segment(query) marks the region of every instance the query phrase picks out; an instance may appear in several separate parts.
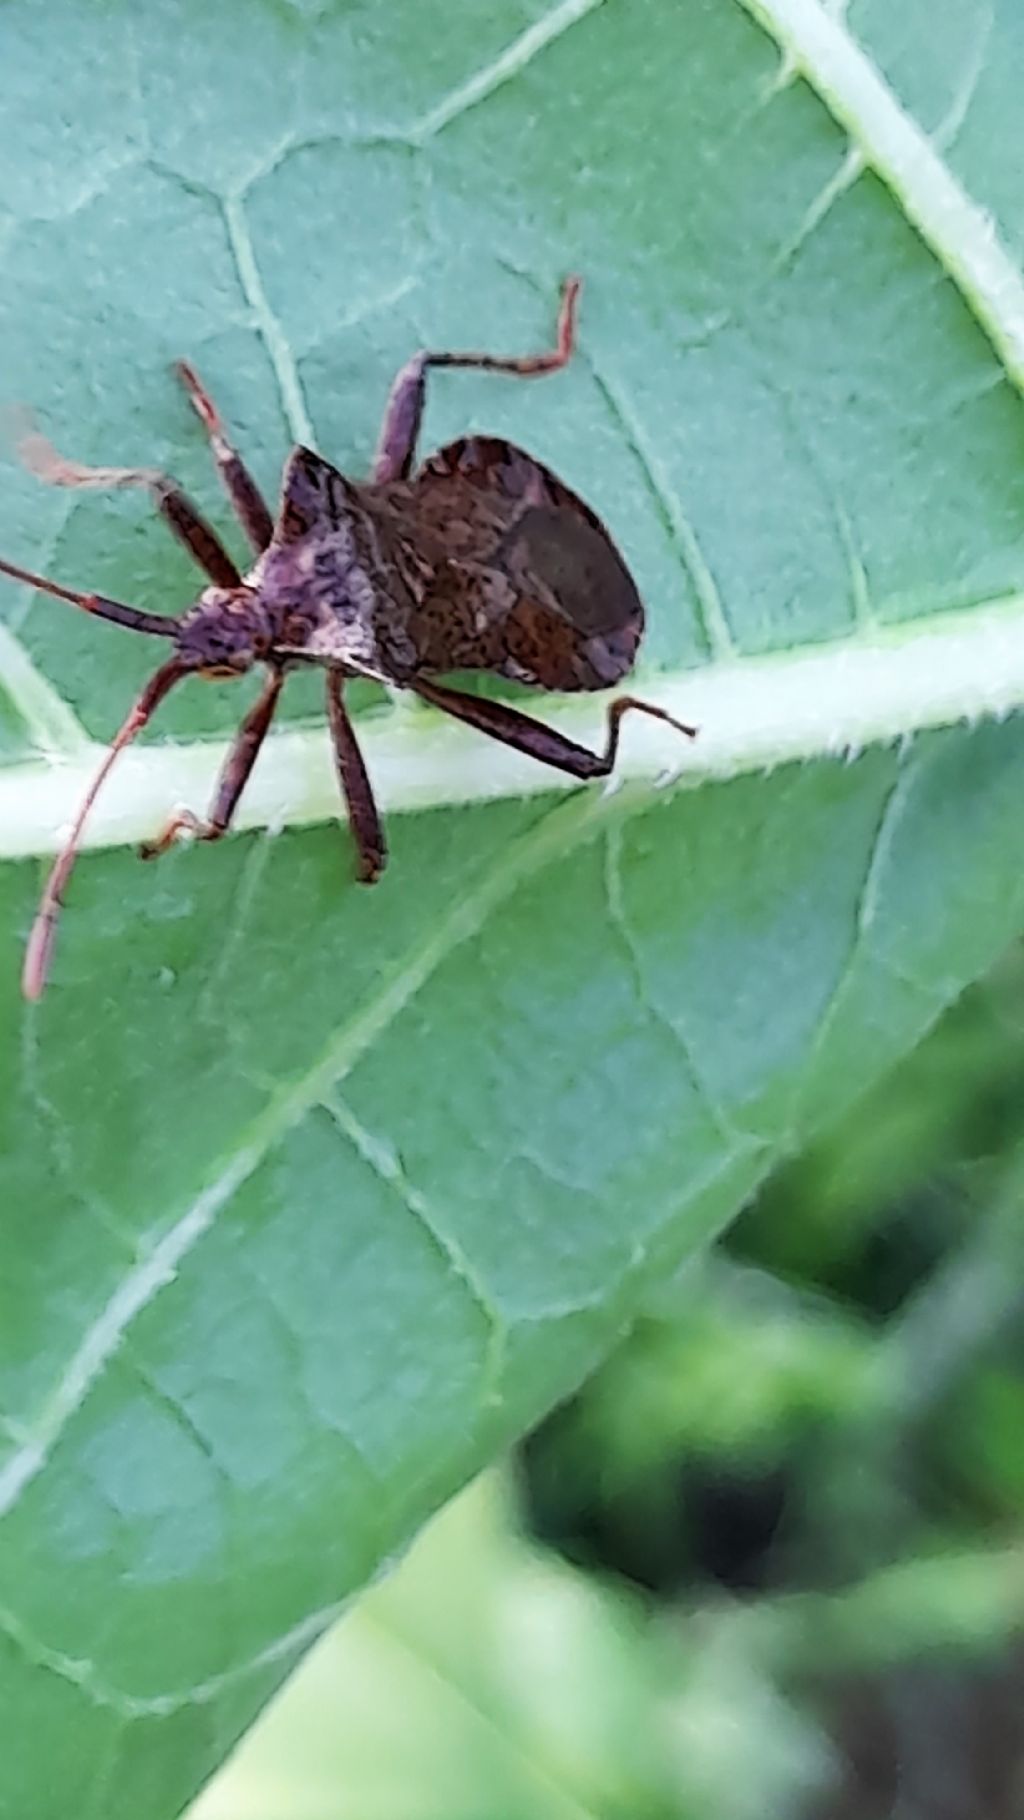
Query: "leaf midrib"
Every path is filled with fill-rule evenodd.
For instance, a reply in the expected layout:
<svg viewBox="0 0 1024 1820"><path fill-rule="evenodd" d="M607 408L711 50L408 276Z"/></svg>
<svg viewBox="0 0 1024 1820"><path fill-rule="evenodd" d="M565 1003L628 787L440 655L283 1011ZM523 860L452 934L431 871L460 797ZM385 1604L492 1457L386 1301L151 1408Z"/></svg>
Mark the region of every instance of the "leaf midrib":
<svg viewBox="0 0 1024 1820"><path fill-rule="evenodd" d="M1016 594L969 609L937 613L892 627L858 630L846 639L655 676L641 684L643 696L701 729L692 746L670 728L634 715L628 722L615 782L696 783L849 752L916 732L1024 708L1024 595ZM398 706L360 721L361 740L383 811L401 813L576 788L561 774L435 714ZM140 747L126 753L86 827L86 847L116 847L153 836L175 805L204 806L227 748L226 740ZM309 825L338 816L337 785L324 729L290 729L270 737L241 802L237 829ZM0 769L0 860L56 851L105 748L91 741L56 762L36 758ZM545 698L536 711L585 743L603 744L602 699L591 697Z"/></svg>
<svg viewBox="0 0 1024 1820"><path fill-rule="evenodd" d="M933 140L906 109L874 61L846 27L842 17L816 0L737 0L779 46L785 60L785 73L803 75L837 122L849 133L855 149L886 185L903 212L952 279L986 335L1018 392L1024 389L1024 276L994 230L992 216L972 199L943 160Z"/></svg>

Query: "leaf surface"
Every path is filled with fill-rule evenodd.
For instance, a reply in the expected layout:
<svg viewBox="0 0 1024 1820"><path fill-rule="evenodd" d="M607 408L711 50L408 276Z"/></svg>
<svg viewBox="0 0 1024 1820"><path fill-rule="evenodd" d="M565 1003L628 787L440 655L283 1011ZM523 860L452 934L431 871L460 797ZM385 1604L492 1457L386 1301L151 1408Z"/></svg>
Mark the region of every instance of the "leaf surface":
<svg viewBox="0 0 1024 1820"><path fill-rule="evenodd" d="M128 843L159 826L179 792L201 803L245 686L180 690L104 802L69 895L51 992L32 1010L18 999L20 950L59 827L153 657L146 643L9 587L0 650L0 848L2 1133L0 1695L7 1720L0 1809L37 1816L173 1817L335 1611L456 1487L577 1381L618 1333L652 1280L717 1231L770 1168L894 1062L1020 928L1024 728L1002 714L1024 695L1019 202L1011 196L1023 52L1008 10L909 8L897 36L880 9L699 0L434 3L83 6L8 0L0 24L10 115L0 196L0 395L32 404L49 435L78 460L170 466L231 536L200 435L168 367L194 358L268 491L294 438L364 471L391 373L416 345L544 346L566 269L586 274L582 353L570 371L533 385L443 374L430 400L427 446L476 426L523 441L595 504L629 557L651 612L642 682L701 721L702 737L676 786L650 787L677 748L637 728L617 796L578 792L433 718L366 698L367 753L391 816L392 868L373 894L351 884L348 838L334 823L316 677L289 684L290 727L271 745L249 798L261 830L139 867ZM3 554L158 612L188 600L196 583L142 497L52 493L5 465ZM596 737L594 702L573 702L562 723ZM976 84L965 84L963 43L978 38Z"/></svg>

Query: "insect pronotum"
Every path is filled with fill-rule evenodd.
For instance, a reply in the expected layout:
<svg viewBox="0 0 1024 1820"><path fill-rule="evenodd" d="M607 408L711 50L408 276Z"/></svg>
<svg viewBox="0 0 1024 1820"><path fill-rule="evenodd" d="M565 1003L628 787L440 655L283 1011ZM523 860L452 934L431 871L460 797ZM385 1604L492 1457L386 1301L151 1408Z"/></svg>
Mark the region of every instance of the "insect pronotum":
<svg viewBox="0 0 1024 1820"><path fill-rule="evenodd" d="M216 467L256 560L242 573L217 534L173 479L153 470L87 467L64 458L35 430L20 442L21 457L40 478L62 487L147 487L159 511L209 580L196 601L175 618L150 614L98 594L75 591L2 559L0 571L117 625L171 641L172 653L147 682L111 744L47 879L26 950L22 989L35 1000L47 982L61 902L91 807L119 753L133 740L169 691L187 676L234 677L262 663L267 680L227 755L206 820L182 810L140 851L147 858L163 851L183 832L208 841L225 835L274 715L287 671L301 664L323 666L332 743L363 883L379 879L388 855L381 820L343 695L347 678L364 677L410 689L438 709L580 780L607 776L615 763L622 716L632 710L656 717L692 737L694 730L653 705L624 694L608 705L605 750L596 753L508 704L471 695L436 679L450 671L478 669L542 689L571 692L607 688L629 672L643 633L643 609L634 582L606 529L590 508L538 460L503 439L473 435L450 443L413 470L428 368L462 366L530 378L559 370L572 356L580 280L570 277L563 289L554 350L520 357L421 350L402 367L392 386L369 482L352 482L311 449L295 447L286 461L277 516L273 517L195 369L183 360L175 369L208 435Z"/></svg>

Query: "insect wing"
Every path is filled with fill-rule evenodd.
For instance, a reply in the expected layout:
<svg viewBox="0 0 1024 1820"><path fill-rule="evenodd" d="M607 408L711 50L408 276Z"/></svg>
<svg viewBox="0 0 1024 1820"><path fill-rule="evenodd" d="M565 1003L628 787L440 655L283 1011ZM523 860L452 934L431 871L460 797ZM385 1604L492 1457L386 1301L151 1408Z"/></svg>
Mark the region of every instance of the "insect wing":
<svg viewBox="0 0 1024 1820"><path fill-rule="evenodd" d="M444 522L451 559L438 576L425 609L429 619L447 610L458 624L471 615L487 649L486 667L516 680L546 688L572 691L609 687L630 669L643 629L643 606L625 563L597 515L555 475L523 450L497 438L469 437L448 445L430 458L414 481L417 515L423 522Z"/></svg>

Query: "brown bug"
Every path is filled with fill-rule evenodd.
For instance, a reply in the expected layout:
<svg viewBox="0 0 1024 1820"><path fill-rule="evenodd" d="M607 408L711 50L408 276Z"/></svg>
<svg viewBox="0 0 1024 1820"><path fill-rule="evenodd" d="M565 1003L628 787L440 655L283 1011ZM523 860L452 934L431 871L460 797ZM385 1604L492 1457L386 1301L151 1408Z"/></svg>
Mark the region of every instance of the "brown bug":
<svg viewBox="0 0 1024 1820"><path fill-rule="evenodd" d="M338 774L357 851L357 877L372 884L385 868L387 849L373 793L344 700L345 679L358 676L408 688L442 711L580 780L609 775L615 762L622 716L634 708L693 736L694 731L657 707L626 695L609 704L606 749L597 754L507 704L462 692L434 680L446 671L477 669L550 691L605 689L629 671L643 633L643 608L632 578L602 523L580 499L539 461L502 439L471 435L445 446L412 473L428 367L464 367L528 377L558 371L573 353L579 279L564 284L555 350L523 357L420 351L401 369L392 386L369 483L353 483L317 454L299 445L287 458L276 522L192 366L181 361L176 370L209 437L218 472L257 560L243 576L212 527L172 479L154 470L91 468L64 459L36 432L25 435L20 450L30 469L52 484L75 487L147 487L169 526L210 579L195 603L175 618L152 615L96 594L77 592L1 559L0 571L111 622L172 641L174 650L146 684L112 743L49 875L26 950L22 990L37 999L46 983L59 909L88 813L119 752L132 741L173 686L189 675L232 678L262 662L269 674L224 763L207 820L181 811L141 853L152 858L184 831L211 841L226 833L279 701L286 672L301 663L325 668L327 709Z"/></svg>

